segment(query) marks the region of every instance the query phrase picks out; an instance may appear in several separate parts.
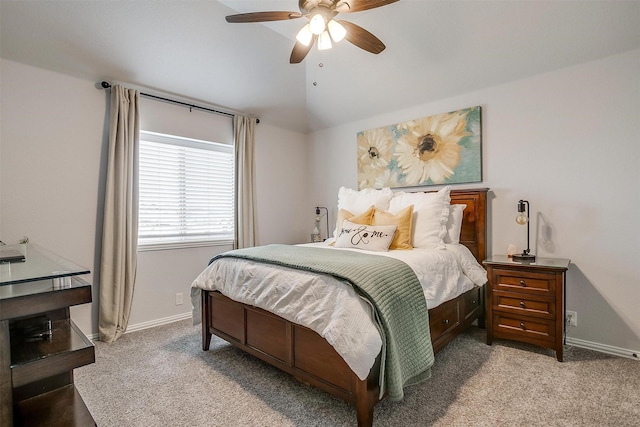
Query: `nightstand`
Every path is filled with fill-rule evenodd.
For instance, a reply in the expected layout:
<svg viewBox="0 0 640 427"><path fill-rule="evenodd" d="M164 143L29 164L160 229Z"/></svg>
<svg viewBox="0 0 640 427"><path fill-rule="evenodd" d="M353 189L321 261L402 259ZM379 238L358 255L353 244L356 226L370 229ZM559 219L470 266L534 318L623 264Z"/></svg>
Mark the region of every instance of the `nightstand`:
<svg viewBox="0 0 640 427"><path fill-rule="evenodd" d="M486 288L487 344L491 345L494 337L525 342L556 350L557 361L563 361L563 352L566 272L570 263L570 259L549 258L537 257L534 263L514 262L505 255L495 255L482 262L488 271L489 284Z"/></svg>

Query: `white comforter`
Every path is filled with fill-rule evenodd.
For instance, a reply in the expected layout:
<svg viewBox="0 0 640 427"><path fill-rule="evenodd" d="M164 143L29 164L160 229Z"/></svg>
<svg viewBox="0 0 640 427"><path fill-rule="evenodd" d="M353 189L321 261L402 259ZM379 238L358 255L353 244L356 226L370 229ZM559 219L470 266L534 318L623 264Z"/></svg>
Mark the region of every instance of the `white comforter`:
<svg viewBox="0 0 640 427"><path fill-rule="evenodd" d="M222 258L208 266L193 282L191 290L194 325L201 321L200 289L217 290L232 299L270 311L289 321L305 326L315 331L330 343L360 379L366 379L382 347L381 337L374 322L370 304L356 294L351 286L330 276L233 258ZM423 288L428 308L432 308L486 282L487 278L486 271L480 266L467 248L462 245L448 245L446 250L428 249L398 250L374 253L404 261L413 269ZM358 250L337 248L322 243L308 244L325 247L329 250Z"/></svg>

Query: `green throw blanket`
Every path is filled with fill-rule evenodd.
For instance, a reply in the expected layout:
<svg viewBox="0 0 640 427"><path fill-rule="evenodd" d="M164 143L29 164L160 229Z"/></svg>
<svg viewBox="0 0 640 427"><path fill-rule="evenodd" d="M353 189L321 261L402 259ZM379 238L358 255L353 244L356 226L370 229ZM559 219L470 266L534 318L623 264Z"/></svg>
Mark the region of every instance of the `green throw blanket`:
<svg viewBox="0 0 640 427"><path fill-rule="evenodd" d="M314 247L283 245L269 245L230 251L219 255L211 259L210 263L222 257L234 257L330 275L340 280L350 283L358 293L375 308L377 326L381 334L383 344L380 373L380 397L387 391L389 398L395 400L403 399L403 387L420 381L429 377L434 358L430 335L427 306L422 288L414 272L406 263L392 258L350 251L340 251Z"/></svg>

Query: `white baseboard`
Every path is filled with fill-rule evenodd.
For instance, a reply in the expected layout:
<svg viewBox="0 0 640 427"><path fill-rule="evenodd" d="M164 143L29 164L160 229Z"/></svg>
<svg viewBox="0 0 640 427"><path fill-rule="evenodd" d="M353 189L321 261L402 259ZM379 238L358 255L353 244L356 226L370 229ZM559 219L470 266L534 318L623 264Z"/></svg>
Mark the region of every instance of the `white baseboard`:
<svg viewBox="0 0 640 427"><path fill-rule="evenodd" d="M192 318L192 313L190 312L180 314L146 322L139 323L132 325L128 325L125 334L146 329L171 323ZM92 334L89 338L93 341L99 340L99 334Z"/></svg>
<svg viewBox="0 0 640 427"><path fill-rule="evenodd" d="M566 336L566 344L569 345L582 348L600 352L617 356L622 357L638 360L640 359L640 351L636 351L618 347L592 342L570 337Z"/></svg>

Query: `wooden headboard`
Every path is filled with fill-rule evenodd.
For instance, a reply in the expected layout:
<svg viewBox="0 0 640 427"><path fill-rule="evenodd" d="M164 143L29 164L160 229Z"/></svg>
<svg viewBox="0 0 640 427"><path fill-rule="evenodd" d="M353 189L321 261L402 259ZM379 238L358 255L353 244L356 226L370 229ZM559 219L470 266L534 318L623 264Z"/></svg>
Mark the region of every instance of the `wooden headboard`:
<svg viewBox="0 0 640 427"><path fill-rule="evenodd" d="M466 246L480 263L486 259L487 251L486 226L487 207L486 203L488 188L479 188L477 189L458 190L452 189L450 194L452 204L466 204L464 211L461 233L460 243Z"/></svg>

